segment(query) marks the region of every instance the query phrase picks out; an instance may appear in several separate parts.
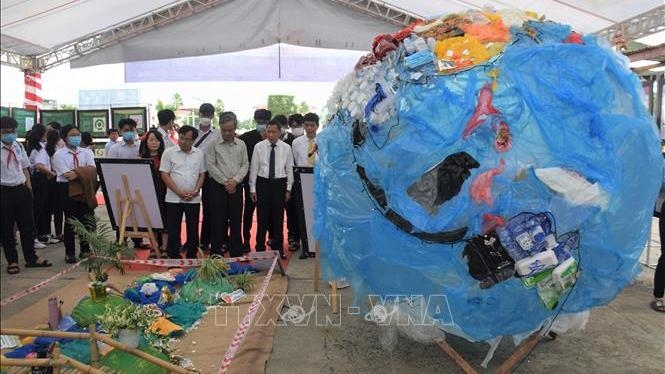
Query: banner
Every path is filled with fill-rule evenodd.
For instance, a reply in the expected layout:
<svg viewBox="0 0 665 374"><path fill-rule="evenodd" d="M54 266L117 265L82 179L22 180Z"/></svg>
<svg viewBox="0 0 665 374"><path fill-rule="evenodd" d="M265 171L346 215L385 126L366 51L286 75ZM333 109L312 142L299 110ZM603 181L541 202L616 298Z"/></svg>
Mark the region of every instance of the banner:
<svg viewBox="0 0 665 374"><path fill-rule="evenodd" d="M46 126L51 122L59 122L62 126L69 125L76 125L76 110L40 110L40 120L42 124Z"/></svg>
<svg viewBox="0 0 665 374"><path fill-rule="evenodd" d="M109 115L108 110L81 110L77 111L77 119L78 127L81 132L90 132L95 137L106 136L106 132L109 127Z"/></svg>
<svg viewBox="0 0 665 374"><path fill-rule="evenodd" d="M140 133L147 131L147 111L145 107L131 107L129 108L112 108L111 111L112 123L114 127L118 128L118 123L121 119L126 118L130 118L137 122L137 129Z"/></svg>

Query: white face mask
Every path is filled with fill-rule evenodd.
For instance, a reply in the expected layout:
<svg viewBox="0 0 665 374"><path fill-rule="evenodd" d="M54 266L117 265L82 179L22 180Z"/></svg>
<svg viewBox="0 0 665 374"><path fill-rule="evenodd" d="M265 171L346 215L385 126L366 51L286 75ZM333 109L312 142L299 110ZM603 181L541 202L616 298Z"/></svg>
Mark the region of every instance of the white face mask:
<svg viewBox="0 0 665 374"><path fill-rule="evenodd" d="M304 133L304 128L302 127L296 127L298 128L293 128L291 129L291 133L296 137L302 136Z"/></svg>
<svg viewBox="0 0 665 374"><path fill-rule="evenodd" d="M204 127L208 127L210 126L212 122L210 118L202 117L200 119L200 126Z"/></svg>

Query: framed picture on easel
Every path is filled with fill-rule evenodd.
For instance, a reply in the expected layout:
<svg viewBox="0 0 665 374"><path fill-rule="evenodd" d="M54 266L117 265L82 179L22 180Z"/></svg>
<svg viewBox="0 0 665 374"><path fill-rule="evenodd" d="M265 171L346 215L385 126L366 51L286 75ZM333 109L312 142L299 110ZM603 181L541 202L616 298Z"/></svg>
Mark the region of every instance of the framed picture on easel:
<svg viewBox="0 0 665 374"><path fill-rule="evenodd" d="M140 231L152 231L152 229L164 229L166 220L163 202L159 202L158 183L159 174L154 168L152 159L101 159L95 159L95 161L110 221L113 228L122 232L132 229ZM125 226L121 225L124 220Z"/></svg>

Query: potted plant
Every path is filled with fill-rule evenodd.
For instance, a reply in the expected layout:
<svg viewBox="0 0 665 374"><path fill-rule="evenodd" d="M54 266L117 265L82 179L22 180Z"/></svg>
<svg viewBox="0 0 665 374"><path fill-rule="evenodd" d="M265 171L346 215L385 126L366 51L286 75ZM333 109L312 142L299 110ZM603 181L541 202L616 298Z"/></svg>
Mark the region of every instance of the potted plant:
<svg viewBox="0 0 665 374"><path fill-rule="evenodd" d="M155 318L155 314L143 306L135 304L131 304L128 306L107 306L100 320L103 329L109 334L113 336L117 336L118 341L129 346L134 348L138 347L141 336L144 330L152 324Z"/></svg>
<svg viewBox="0 0 665 374"><path fill-rule="evenodd" d="M74 233L78 235L82 240L88 242L90 246L90 252L87 258L84 260L88 270L91 275L92 281L89 285L92 302L102 302L106 299L107 293L106 289L107 285L108 275L104 268L111 267L116 269L122 274L124 270L119 257L132 258L133 256L131 249L127 243L117 243L114 239L114 231L109 223L100 221L97 217L92 215L85 218L87 225L77 219L69 219L68 222L72 225Z"/></svg>

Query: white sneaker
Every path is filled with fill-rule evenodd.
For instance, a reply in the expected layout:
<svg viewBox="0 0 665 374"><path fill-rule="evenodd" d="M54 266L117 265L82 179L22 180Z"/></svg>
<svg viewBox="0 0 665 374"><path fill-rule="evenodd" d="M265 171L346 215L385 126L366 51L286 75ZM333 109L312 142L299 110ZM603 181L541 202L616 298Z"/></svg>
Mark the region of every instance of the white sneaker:
<svg viewBox="0 0 665 374"><path fill-rule="evenodd" d="M56 237L52 236L48 238L47 244L56 244L61 242L61 239L60 239Z"/></svg>
<svg viewBox="0 0 665 374"><path fill-rule="evenodd" d="M34 248L37 249L42 249L46 248L46 245L41 242L37 239L35 239L34 242Z"/></svg>

